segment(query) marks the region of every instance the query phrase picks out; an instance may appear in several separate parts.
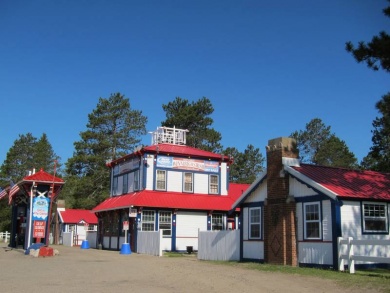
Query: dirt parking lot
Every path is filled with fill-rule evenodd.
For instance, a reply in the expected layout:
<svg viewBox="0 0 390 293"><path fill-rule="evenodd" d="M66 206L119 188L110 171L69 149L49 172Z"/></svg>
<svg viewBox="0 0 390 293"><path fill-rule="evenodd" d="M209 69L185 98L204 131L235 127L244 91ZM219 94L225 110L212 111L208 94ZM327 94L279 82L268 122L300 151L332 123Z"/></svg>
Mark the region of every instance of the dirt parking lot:
<svg viewBox="0 0 390 293"><path fill-rule="evenodd" d="M0 280L1 292L27 292L31 293L60 292L190 292L314 292L351 292L335 285L332 281L315 278L275 273L262 272L236 267L220 265L198 260L195 256L175 257L158 257L138 254L122 255L115 251L109 251L90 249L82 249L78 247L50 246L59 251L59 255L52 257L42 257L36 258L25 255L23 250L11 250L2 242L0 248ZM355 289L353 292L360 292Z"/></svg>

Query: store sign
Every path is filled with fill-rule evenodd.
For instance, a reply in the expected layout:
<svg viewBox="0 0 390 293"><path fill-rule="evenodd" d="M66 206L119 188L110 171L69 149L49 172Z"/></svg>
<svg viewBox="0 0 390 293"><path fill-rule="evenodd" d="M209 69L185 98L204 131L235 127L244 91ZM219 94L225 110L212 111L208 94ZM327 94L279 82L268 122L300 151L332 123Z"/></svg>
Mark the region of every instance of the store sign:
<svg viewBox="0 0 390 293"><path fill-rule="evenodd" d="M44 197L35 197L33 201L33 220L43 221L47 221L46 220L48 216L49 204L50 200L48 198Z"/></svg>
<svg viewBox="0 0 390 293"><path fill-rule="evenodd" d="M164 156L158 156L156 164L158 166L156 167L169 168L187 170L191 170L201 172L208 172L219 173L219 163L215 161L199 160L183 158L179 158Z"/></svg>
<svg viewBox="0 0 390 293"><path fill-rule="evenodd" d="M35 220L33 226L33 237L36 238L45 238L45 233L46 221L39 221Z"/></svg>

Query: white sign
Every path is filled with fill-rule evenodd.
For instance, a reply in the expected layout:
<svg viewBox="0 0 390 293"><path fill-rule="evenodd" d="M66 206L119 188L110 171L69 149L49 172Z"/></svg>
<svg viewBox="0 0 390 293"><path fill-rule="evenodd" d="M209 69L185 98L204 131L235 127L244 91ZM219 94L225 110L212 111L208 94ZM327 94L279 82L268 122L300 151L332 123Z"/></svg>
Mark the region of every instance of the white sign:
<svg viewBox="0 0 390 293"><path fill-rule="evenodd" d="M130 209L129 217L136 217L137 215L137 209Z"/></svg>
<svg viewBox="0 0 390 293"><path fill-rule="evenodd" d="M129 230L129 222L128 221L124 221L123 224L123 230Z"/></svg>

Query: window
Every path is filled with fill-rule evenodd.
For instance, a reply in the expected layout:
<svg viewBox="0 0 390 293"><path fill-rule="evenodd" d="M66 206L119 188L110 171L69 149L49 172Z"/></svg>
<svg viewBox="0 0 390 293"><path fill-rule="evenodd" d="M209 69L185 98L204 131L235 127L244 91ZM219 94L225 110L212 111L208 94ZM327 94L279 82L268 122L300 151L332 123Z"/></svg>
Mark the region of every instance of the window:
<svg viewBox="0 0 390 293"><path fill-rule="evenodd" d="M123 175L123 186L122 193L125 194L128 192L128 174L124 174L126 175Z"/></svg>
<svg viewBox="0 0 390 293"><path fill-rule="evenodd" d="M159 230L162 230L162 235L165 236L171 236L171 216L171 212L161 211L159 213Z"/></svg>
<svg viewBox="0 0 390 293"><path fill-rule="evenodd" d="M153 211L143 211L142 214L142 231L155 231L155 212Z"/></svg>
<svg viewBox="0 0 390 293"><path fill-rule="evenodd" d="M223 220L223 215L221 214L212 214L212 230L222 230L224 229Z"/></svg>
<svg viewBox="0 0 390 293"><path fill-rule="evenodd" d="M134 173L134 190L138 190L140 189L139 182L139 170L136 170Z"/></svg>
<svg viewBox="0 0 390 293"><path fill-rule="evenodd" d="M219 193L218 182L218 175L210 175L209 178L209 190L210 194L217 194Z"/></svg>
<svg viewBox="0 0 390 293"><path fill-rule="evenodd" d="M363 211L364 209L363 216L363 232L387 232L388 223L387 214L387 209L385 204L377 203L374 204L370 203L364 203L363 206Z"/></svg>
<svg viewBox="0 0 390 293"><path fill-rule="evenodd" d="M114 177L113 179L112 194L113 195L117 195L118 187L118 177Z"/></svg>
<svg viewBox="0 0 390 293"><path fill-rule="evenodd" d="M68 227L68 232L72 232L70 231L76 232L76 225L72 224L69 224Z"/></svg>
<svg viewBox="0 0 390 293"><path fill-rule="evenodd" d="M193 192L193 173L184 173L184 192Z"/></svg>
<svg viewBox="0 0 390 293"><path fill-rule="evenodd" d="M321 222L320 207L320 203L305 203L304 206L304 210L305 232L305 239L320 239L321 237Z"/></svg>
<svg viewBox="0 0 390 293"><path fill-rule="evenodd" d="M249 238L252 239L260 239L261 237L261 212L260 208L250 208L249 211Z"/></svg>
<svg viewBox="0 0 390 293"><path fill-rule="evenodd" d="M156 190L166 190L166 171L162 170L157 170L156 175Z"/></svg>
<svg viewBox="0 0 390 293"><path fill-rule="evenodd" d="M89 226L88 224L88 231L97 231L97 225L90 224Z"/></svg>

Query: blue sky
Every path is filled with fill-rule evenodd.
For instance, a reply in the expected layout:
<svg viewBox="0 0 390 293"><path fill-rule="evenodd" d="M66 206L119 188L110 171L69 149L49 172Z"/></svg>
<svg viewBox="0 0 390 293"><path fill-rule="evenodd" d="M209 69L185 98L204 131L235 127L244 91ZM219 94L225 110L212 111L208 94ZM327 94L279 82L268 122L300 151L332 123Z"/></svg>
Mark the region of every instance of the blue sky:
<svg viewBox="0 0 390 293"><path fill-rule="evenodd" d="M358 63L345 50L345 41L368 41L381 30L389 31L390 20L381 12L389 3L384 0L318 0L274 1L222 0L132 1L128 0L108 1L97 0L59 1L44 0L28 1L2 0L0 6L0 106L1 110L0 137L0 165L19 134L31 133L37 138L46 133L55 153L61 157L63 164L73 154L75 141L80 140L80 132L85 131L89 113L96 108L99 97L108 98L111 93L119 92L129 98L132 109L141 110L148 118L147 131L154 131L166 117L161 105L180 97L192 101L204 97L209 98L214 106L213 127L222 134L223 147L235 147L242 152L249 143L259 148L264 156L268 139L289 135L296 130L303 130L310 119L319 118L343 141L360 161L368 152L371 145L372 122L378 114L374 106L389 89L389 75L381 71L375 72ZM143 144L151 144L150 134L143 137Z"/></svg>

